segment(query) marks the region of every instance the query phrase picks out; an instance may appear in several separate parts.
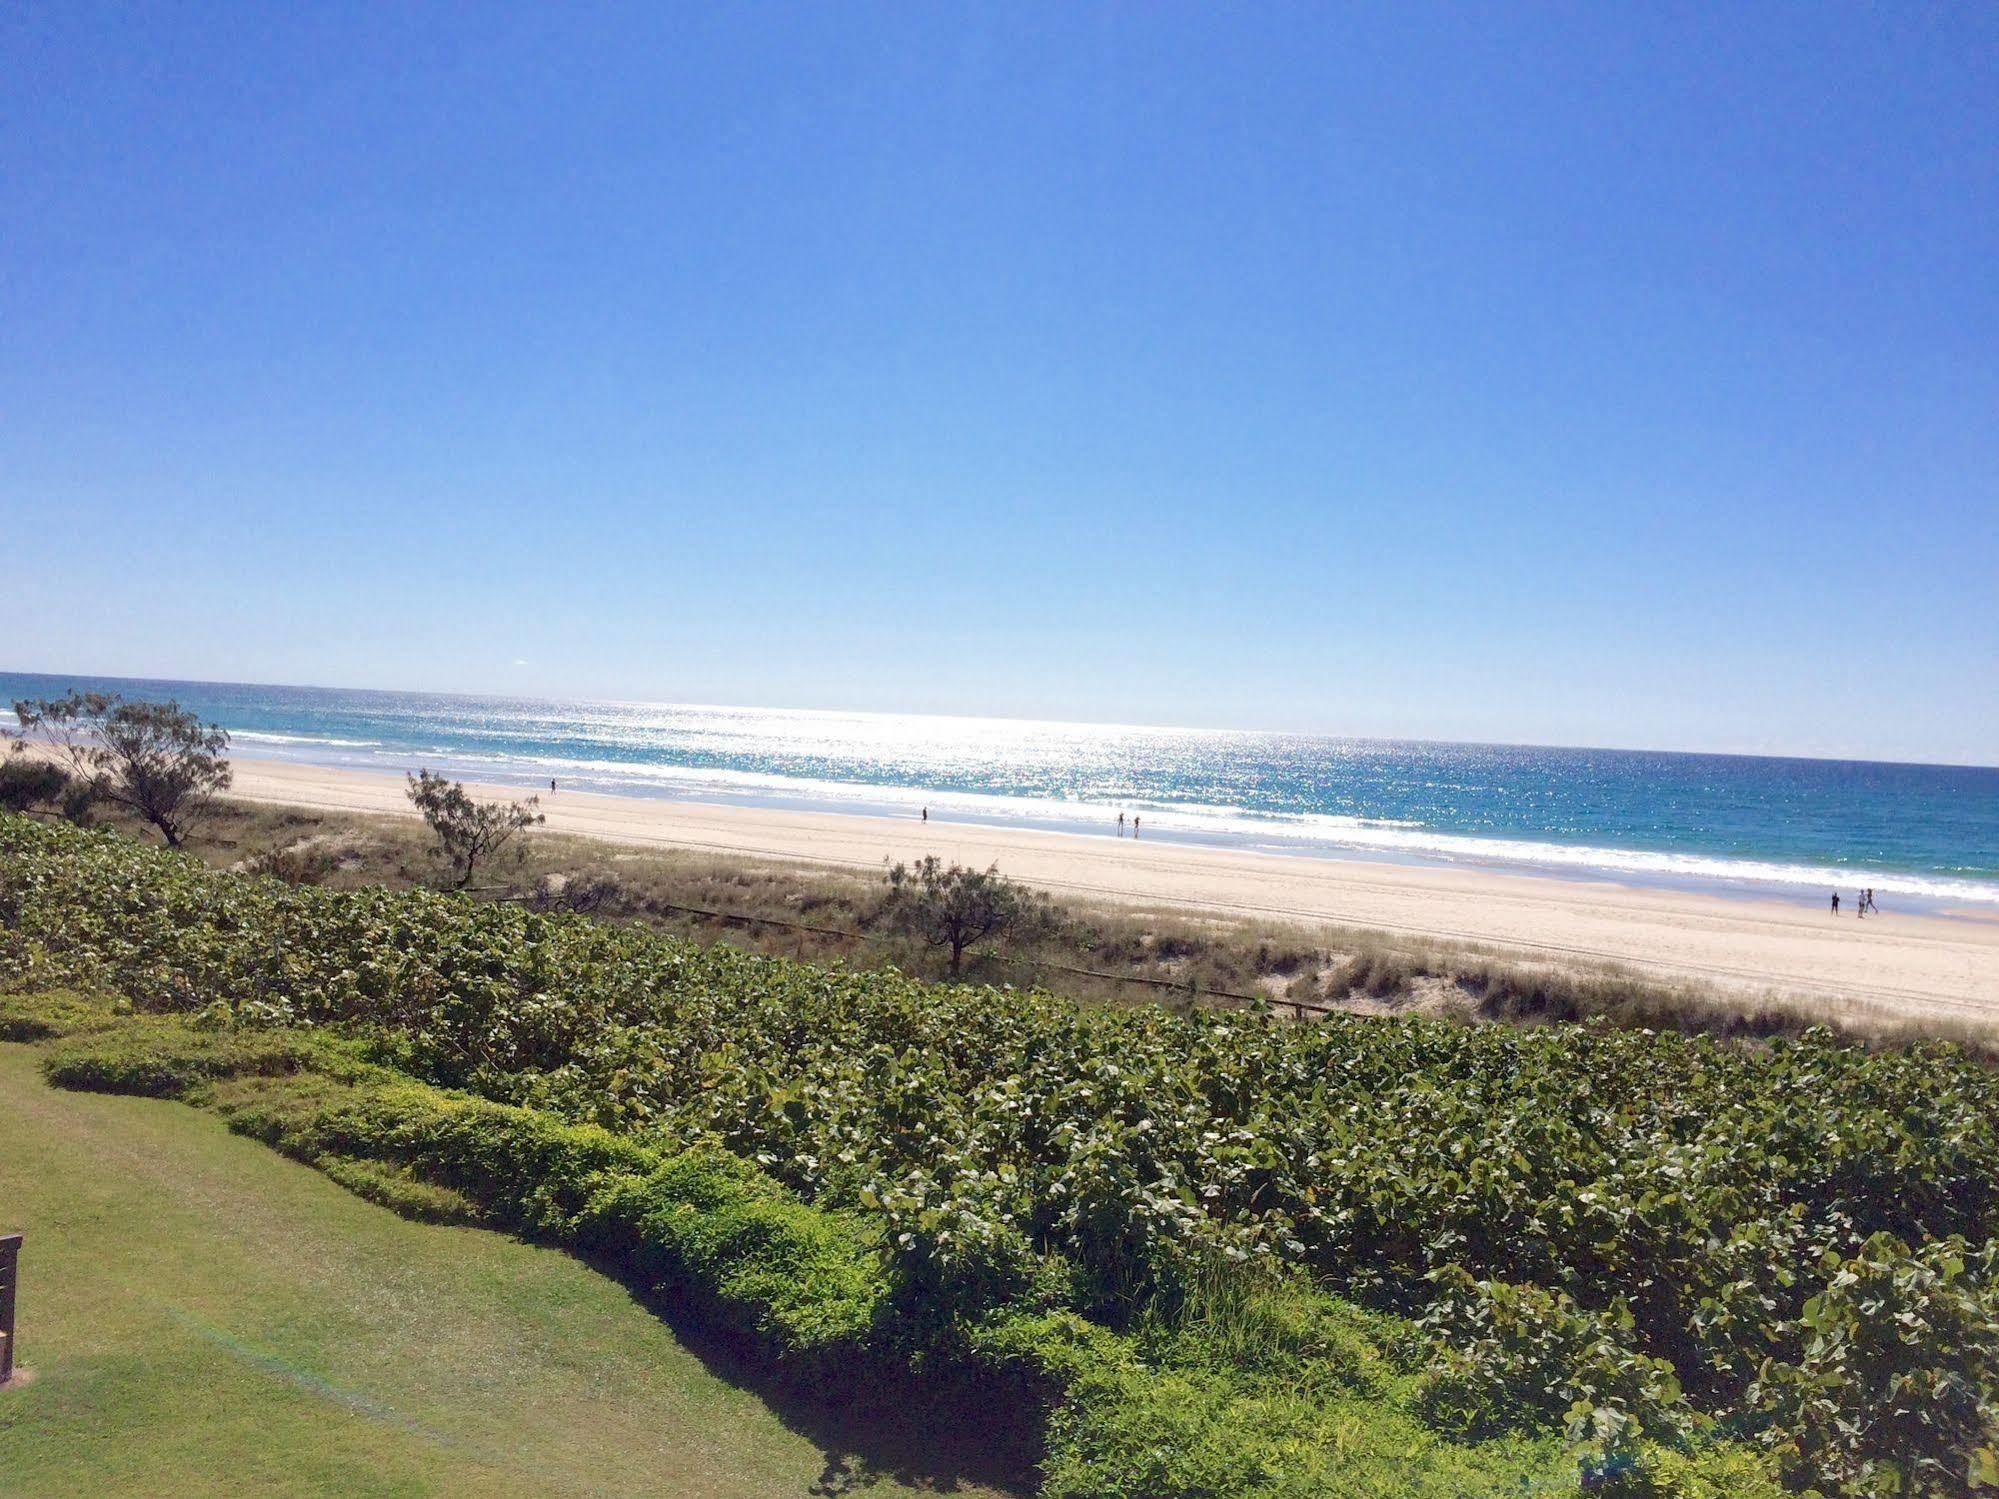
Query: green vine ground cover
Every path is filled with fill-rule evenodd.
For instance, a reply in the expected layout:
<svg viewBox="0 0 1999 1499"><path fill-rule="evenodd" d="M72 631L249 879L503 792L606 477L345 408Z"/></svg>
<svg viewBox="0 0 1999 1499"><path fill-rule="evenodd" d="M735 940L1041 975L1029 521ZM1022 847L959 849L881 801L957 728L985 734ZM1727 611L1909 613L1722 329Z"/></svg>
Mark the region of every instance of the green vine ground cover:
<svg viewBox="0 0 1999 1499"><path fill-rule="evenodd" d="M332 892L222 874L116 838L0 819L0 959L19 985L104 989L197 1026L125 1026L101 1074L72 1081L178 1093L240 1086L260 1049L309 1029L360 1037L371 1065L578 1128L634 1157L534 1187L471 1170L398 1112L355 1115L320 1068L305 1116L248 1127L383 1194L450 1192L505 1226L609 1246L758 1332L776 1357L976 1370L1045 1415L1049 1493L1152 1494L1519 1492L1561 1473L1606 1492L1749 1493L1774 1473L1791 1487L1852 1494L1970 1494L1997 1480L1999 1091L1992 1073L1945 1045L1871 1055L1816 1036L1755 1051L1696 1038L1585 1028L1520 1031L1367 1019L1298 1026L1262 1015L1083 1010L1047 995L933 986L700 948L642 932L420 892ZM820 1251L812 1283L847 1290L771 1322L755 1296L727 1288L729 1231L703 1252L688 1226L742 1206L731 1194L677 1197L654 1177L692 1149L751 1173L736 1183ZM199 1040L228 1037L215 1078L201 1073ZM493 1207L553 1190L561 1210ZM344 1118L355 1139L332 1149L323 1133Z"/></svg>

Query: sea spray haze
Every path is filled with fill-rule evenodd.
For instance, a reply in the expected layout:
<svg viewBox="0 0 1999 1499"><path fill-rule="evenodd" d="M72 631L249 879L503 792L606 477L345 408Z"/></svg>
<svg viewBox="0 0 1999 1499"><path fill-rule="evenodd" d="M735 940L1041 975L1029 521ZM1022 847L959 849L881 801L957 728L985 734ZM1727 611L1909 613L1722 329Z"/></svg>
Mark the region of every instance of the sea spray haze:
<svg viewBox="0 0 1999 1499"><path fill-rule="evenodd" d="M1861 885L1923 904L1999 907L1999 769L1605 750L1356 740L1287 734L705 706L580 702L0 673L0 699L49 695L74 686L147 698L170 697L232 731L239 754L398 773L421 765L486 781L634 794L912 813L921 804L935 817L1107 832L1119 811L1142 816L1147 836L1299 851L1488 864L1791 893Z"/></svg>

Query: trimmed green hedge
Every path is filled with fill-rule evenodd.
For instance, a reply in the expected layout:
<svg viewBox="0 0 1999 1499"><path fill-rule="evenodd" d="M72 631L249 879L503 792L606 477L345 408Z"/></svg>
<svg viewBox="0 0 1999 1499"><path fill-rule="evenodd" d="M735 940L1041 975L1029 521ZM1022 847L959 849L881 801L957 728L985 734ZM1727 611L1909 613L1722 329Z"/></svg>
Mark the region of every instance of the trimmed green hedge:
<svg viewBox="0 0 1999 1499"><path fill-rule="evenodd" d="M131 1012L131 1006L125 1001L61 990L28 994L0 990L0 1042L34 1043L89 1030L111 1028Z"/></svg>
<svg viewBox="0 0 1999 1499"><path fill-rule="evenodd" d="M82 1039L59 1043L45 1059L44 1070L50 1081L60 1087L96 1092L190 1099L216 1080L246 1076L283 1076L308 1066L317 1048L302 1039L282 1032L196 1032L168 1017L135 1017L121 1027L90 1030Z"/></svg>

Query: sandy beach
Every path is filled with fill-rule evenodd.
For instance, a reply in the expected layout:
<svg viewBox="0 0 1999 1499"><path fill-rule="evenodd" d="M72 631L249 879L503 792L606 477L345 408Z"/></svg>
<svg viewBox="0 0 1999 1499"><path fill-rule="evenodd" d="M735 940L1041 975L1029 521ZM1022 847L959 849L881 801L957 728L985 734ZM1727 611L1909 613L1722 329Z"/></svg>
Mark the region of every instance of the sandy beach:
<svg viewBox="0 0 1999 1499"><path fill-rule="evenodd" d="M869 869L930 854L966 865L996 865L1007 875L1062 895L1378 930L1402 938L1472 946L1514 960L1576 966L1613 965L1669 980L1816 1004L1852 1017L1999 1024L1999 921L1886 912L1875 918L1833 917L1819 904L1753 899L1498 872L1270 854L1069 833L566 792L542 799L548 830L621 842ZM322 809L413 816L401 777L239 757L233 795ZM512 798L527 794L519 787L473 787L481 797Z"/></svg>

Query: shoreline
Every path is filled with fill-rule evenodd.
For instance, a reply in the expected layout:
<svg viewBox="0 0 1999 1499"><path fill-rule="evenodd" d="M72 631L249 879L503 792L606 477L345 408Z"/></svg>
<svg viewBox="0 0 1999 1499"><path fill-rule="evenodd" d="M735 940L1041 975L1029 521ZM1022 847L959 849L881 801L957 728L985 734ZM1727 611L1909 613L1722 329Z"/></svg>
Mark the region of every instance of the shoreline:
<svg viewBox="0 0 1999 1499"><path fill-rule="evenodd" d="M1761 857L1653 850L1425 830L1409 840L1370 825L1365 833L1315 831L1309 818L1261 817L1236 809L1180 806L1140 800L1133 806L1152 838L1191 847L1314 859L1500 874L1783 902L1822 900L1836 888L1846 897L1869 885L1885 893L1900 912L1999 922L1999 883L1907 870L1807 866ZM1100 838L1125 836L1110 825L1116 803L1063 802L933 787L815 782L725 770L654 766L655 777L624 781L595 763L547 761L528 776L504 761L497 764L443 751L416 757L443 775L519 795L535 794L551 770L573 791L627 800L650 800L900 821L927 806L944 823ZM299 754L249 751L249 758L325 769L400 776L407 767L384 755ZM263 735L292 744L297 736Z"/></svg>
<svg viewBox="0 0 1999 1499"><path fill-rule="evenodd" d="M1999 1023L1999 921L1896 910L1863 920L1767 894L1716 894L1545 873L1280 853L1056 830L566 791L540 797L549 832L631 845L680 848L746 858L866 870L934 854L946 862L987 868L1055 894L1125 905L1367 930L1421 943L1467 947L1502 959L1574 969L1610 967L1735 995L1830 1003L1857 1019ZM332 811L414 817L400 775L238 756L231 797ZM517 799L525 787L467 782L481 799Z"/></svg>

